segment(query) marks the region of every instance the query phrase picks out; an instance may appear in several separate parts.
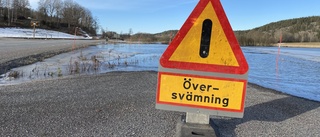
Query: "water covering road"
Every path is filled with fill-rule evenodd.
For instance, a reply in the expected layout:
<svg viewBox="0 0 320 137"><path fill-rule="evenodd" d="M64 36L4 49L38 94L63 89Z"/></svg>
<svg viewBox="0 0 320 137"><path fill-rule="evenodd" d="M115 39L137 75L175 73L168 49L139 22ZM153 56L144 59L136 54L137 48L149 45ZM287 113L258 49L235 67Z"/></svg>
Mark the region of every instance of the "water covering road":
<svg viewBox="0 0 320 137"><path fill-rule="evenodd" d="M102 45L92 46L86 49L84 49L62 54L35 64L13 69L23 75L23 76L17 79L10 78L3 75L0 81L0 85L13 84L32 80L47 79L69 75L90 74L96 74L114 71L138 71L149 70L158 71L159 59L168 45L156 44L110 44L108 45ZM249 76L249 82L256 84L295 96L306 98L311 100L320 101L320 92L318 89L320 81L319 73L320 75L320 49L314 48L290 48L282 47L278 56L278 47L244 47L242 48L250 67Z"/></svg>

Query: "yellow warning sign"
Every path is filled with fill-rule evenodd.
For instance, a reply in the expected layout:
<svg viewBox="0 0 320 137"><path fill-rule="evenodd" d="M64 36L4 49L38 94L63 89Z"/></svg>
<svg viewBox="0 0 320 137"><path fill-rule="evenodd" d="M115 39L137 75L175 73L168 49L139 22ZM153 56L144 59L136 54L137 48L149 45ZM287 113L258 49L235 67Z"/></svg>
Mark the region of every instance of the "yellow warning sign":
<svg viewBox="0 0 320 137"><path fill-rule="evenodd" d="M234 66L238 68L239 64L235 56L228 39L221 24L216 12L213 7L211 2L209 2L199 17L194 19L193 25L172 55L169 60L171 61L186 62L193 62L205 64L210 64L228 66ZM196 46L201 43L202 35L204 24L208 20L212 22L211 28L210 46L210 50L209 48L208 54L205 58L200 56L198 52L194 52L199 50L199 46Z"/></svg>
<svg viewBox="0 0 320 137"><path fill-rule="evenodd" d="M158 94L157 103L168 104L180 106L186 106L202 108L211 109L233 111L242 113L243 109L245 90L247 82L244 80L224 79L220 78L205 77L186 75L182 75L167 73L160 73L159 76Z"/></svg>
<svg viewBox="0 0 320 137"><path fill-rule="evenodd" d="M219 0L200 0L198 4L192 12L162 55L160 61L158 75L158 83L156 101L156 108L167 110L208 114L223 116L237 117L239 118L243 117L245 98L249 67L244 55L231 27L227 17Z"/></svg>
<svg viewBox="0 0 320 137"><path fill-rule="evenodd" d="M163 54L160 59L160 65L164 68L209 72L233 74L238 74L242 75L248 72L249 68L243 53L226 16L219 0L200 0L198 5L195 8Z"/></svg>

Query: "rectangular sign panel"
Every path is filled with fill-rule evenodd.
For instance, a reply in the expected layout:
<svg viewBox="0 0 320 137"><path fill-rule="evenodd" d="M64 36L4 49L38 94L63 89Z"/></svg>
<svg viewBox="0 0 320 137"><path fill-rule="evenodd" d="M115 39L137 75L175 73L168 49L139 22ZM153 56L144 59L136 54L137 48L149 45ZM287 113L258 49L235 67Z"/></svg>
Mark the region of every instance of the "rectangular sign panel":
<svg viewBox="0 0 320 137"><path fill-rule="evenodd" d="M233 112L243 112L244 106L244 100L246 88L247 80L241 80L224 78L220 78L201 76L188 75L184 74L179 74L160 72L158 78L158 82L157 104L163 104L195 108L203 109L216 110L228 111Z"/></svg>

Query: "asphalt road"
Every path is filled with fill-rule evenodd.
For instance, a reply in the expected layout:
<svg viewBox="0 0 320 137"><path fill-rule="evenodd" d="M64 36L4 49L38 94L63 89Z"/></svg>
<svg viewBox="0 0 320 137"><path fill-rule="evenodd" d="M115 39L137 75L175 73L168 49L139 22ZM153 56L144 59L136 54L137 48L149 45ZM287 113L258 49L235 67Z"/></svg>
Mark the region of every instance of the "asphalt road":
<svg viewBox="0 0 320 137"><path fill-rule="evenodd" d="M49 52L57 52L62 50L69 51L73 49L71 48L77 48L85 46L92 45L99 43L104 42L104 40L75 40L77 41L71 40L57 40L29 39L22 39L4 38L0 38L0 64L11 60L33 55Z"/></svg>
<svg viewBox="0 0 320 137"><path fill-rule="evenodd" d="M84 76L26 83L26 84L7 86L0 86L0 136L96 136L174 136L176 123L181 113L157 110L155 108L155 93L157 82L157 74L154 72L140 72L136 73L120 72L115 72L97 76Z"/></svg>
<svg viewBox="0 0 320 137"><path fill-rule="evenodd" d="M154 136L167 137L175 135L177 120L185 113L159 110L155 109L155 100L157 81L157 72L113 72L108 74L73 76L41 81L36 81L15 85L0 86L0 136L103 136ZM245 114L243 119L217 117L211 116L211 124L216 130L217 136L228 137L238 136L242 137L255 136L263 136L267 137L272 136L320 136L320 102L316 102L291 96L272 90L249 84L247 90ZM27 58L35 54L42 54L48 52L58 53L55 50L65 50L66 48L70 50L72 41L65 41L25 40L19 40L0 38L0 67L6 65L3 60L11 61L20 58Z"/></svg>
<svg viewBox="0 0 320 137"><path fill-rule="evenodd" d="M23 84L7 86L0 86L0 136L155 136L166 137L175 135L177 121L183 113L159 110L155 109L155 98L157 82L157 72L113 72L107 74L87 76L77 76L51 80L30 82ZM215 127L219 136L227 137L230 136L239 136L243 137L252 136L320 136L320 103L290 96L254 85L249 84L247 92L245 115L243 119L228 118L216 117L212 116L211 121L211 125Z"/></svg>
<svg viewBox="0 0 320 137"><path fill-rule="evenodd" d="M0 38L0 74L7 73L10 69L31 64L37 62L41 61L46 58L47 58L66 52L80 48L86 47L92 45L96 45L100 43L105 43L105 40L60 40L28 39L22 39L4 38Z"/></svg>
<svg viewBox="0 0 320 137"><path fill-rule="evenodd" d="M246 104L244 118L240 119L228 118L212 118L220 136L227 137L232 137L236 136L245 137L271 137L269 136L278 137L320 137L320 102L311 101L304 99L291 96L272 90L261 87L250 83L247 89Z"/></svg>

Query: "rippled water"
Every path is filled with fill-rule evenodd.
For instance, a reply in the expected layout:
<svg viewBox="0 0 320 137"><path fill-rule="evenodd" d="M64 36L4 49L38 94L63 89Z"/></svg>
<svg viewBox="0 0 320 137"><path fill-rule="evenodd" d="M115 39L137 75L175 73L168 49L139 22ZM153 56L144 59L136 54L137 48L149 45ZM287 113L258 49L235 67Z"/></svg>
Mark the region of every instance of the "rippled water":
<svg viewBox="0 0 320 137"><path fill-rule="evenodd" d="M69 75L90 74L96 74L114 71L137 71L150 70L157 71L160 57L168 45L154 44L137 44L133 45L127 44L112 44L110 45L99 45L90 47L86 49L65 53L35 64L13 69L15 71L23 73L23 77L16 79L5 77L0 80L0 85L19 83L32 80L47 79ZM249 64L250 69L249 74L249 82L290 94L296 96L302 97L313 100L320 101L320 90L318 90L320 79L320 49L314 48L288 48L282 47L278 56L278 47L242 47L243 51Z"/></svg>

